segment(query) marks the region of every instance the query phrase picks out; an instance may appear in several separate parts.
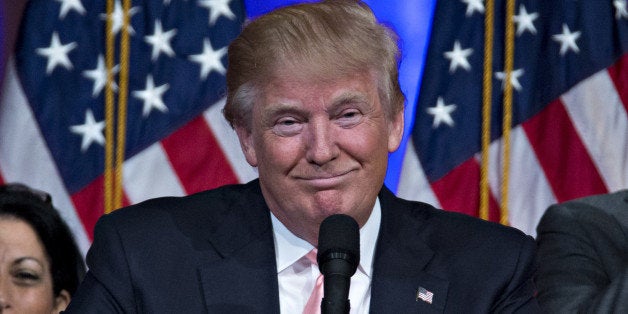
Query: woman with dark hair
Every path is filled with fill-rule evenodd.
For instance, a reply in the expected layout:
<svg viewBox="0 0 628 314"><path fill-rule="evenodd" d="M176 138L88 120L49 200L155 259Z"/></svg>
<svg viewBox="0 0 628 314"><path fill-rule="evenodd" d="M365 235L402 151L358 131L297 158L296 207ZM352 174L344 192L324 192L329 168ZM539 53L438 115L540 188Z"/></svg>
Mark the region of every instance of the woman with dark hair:
<svg viewBox="0 0 628 314"><path fill-rule="evenodd" d="M34 190L22 184L7 184L0 187L0 313L14 312L21 313L57 313L65 309L86 271L82 256L68 227L52 204L50 196L43 192Z"/></svg>

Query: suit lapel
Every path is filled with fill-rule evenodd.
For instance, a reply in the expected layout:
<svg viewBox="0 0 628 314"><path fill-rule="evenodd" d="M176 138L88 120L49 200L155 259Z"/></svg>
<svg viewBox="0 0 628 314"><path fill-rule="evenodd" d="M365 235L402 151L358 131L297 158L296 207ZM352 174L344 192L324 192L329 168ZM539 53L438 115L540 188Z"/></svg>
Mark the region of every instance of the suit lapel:
<svg viewBox="0 0 628 314"><path fill-rule="evenodd" d="M421 234L425 227L425 221L419 212L414 216L410 213L417 213L403 207L410 205L399 200L390 192L385 187L379 195L382 208L382 218L378 241L376 246L371 293L371 301L370 312L375 313L389 312L394 313L418 312L435 313L442 312L445 306L448 286L448 281L433 275L427 271L426 267L435 254L426 244L424 238Z"/></svg>
<svg viewBox="0 0 628 314"><path fill-rule="evenodd" d="M259 184L248 184L251 189L245 196L236 198L222 216L220 221L205 230L215 230L208 233L207 238L222 258L212 261L199 268L199 278L204 292L206 305L208 312L229 313L250 313L254 312L279 313L279 300L274 243L269 212L259 189Z"/></svg>
<svg viewBox="0 0 628 314"><path fill-rule="evenodd" d="M263 312L274 313L279 313L278 289L275 259L274 254L267 254L275 251L267 242L261 240L252 242L226 257L216 262L199 269L199 275L204 292L206 305L208 312L223 313L259 313Z"/></svg>

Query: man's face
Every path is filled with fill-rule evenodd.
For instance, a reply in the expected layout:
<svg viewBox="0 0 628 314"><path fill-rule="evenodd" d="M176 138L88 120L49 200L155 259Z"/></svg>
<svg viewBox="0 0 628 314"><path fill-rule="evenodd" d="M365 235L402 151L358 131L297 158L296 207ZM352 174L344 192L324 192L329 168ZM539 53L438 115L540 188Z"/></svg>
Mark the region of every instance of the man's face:
<svg viewBox="0 0 628 314"><path fill-rule="evenodd" d="M369 217L377 195L383 183L387 166L388 154L398 148L403 132L403 112L388 119L379 100L376 82L373 76L367 73L326 81L312 81L297 78L288 71L284 71L264 89L253 110L251 131L236 128L247 161L258 168L260 182L264 196L273 214L295 234L313 244L317 243L319 224L329 215L341 213L350 215L362 226Z"/></svg>

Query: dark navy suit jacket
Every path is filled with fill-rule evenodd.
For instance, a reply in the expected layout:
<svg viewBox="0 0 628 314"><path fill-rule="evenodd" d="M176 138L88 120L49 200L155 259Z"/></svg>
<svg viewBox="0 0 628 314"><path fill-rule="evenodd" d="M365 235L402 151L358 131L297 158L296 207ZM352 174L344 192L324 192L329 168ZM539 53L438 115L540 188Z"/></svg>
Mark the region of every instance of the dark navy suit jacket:
<svg viewBox="0 0 628 314"><path fill-rule="evenodd" d="M101 218L96 226L94 241L87 257L89 271L69 307L67 313L206 313L279 313L278 286L272 226L269 211L261 193L258 179L247 184L228 186L181 198L172 197L155 199L116 211ZM463 215L439 210L427 204L399 199L384 187L379 195L382 212L381 226L375 253L371 293L371 313L462 313L539 312L532 280L534 269L535 244L532 238L514 229ZM419 287L434 294L431 303L416 297Z"/></svg>
<svg viewBox="0 0 628 314"><path fill-rule="evenodd" d="M538 299L543 309L550 313L628 313L628 189L613 193L590 196L551 206L544 214L537 228L539 270L537 276L539 294Z"/></svg>

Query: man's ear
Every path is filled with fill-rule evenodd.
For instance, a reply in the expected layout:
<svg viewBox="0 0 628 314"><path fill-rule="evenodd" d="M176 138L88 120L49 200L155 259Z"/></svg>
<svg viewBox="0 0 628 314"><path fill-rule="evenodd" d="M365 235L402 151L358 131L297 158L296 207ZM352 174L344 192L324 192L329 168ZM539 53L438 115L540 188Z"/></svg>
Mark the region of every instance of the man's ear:
<svg viewBox="0 0 628 314"><path fill-rule="evenodd" d="M399 148L403 136L404 130L404 110L401 110L397 113L391 117L391 121L389 121L388 140L388 151L393 152Z"/></svg>
<svg viewBox="0 0 628 314"><path fill-rule="evenodd" d="M253 136L251 131L246 128L242 126L237 126L235 128L240 144L242 150L248 163L253 167L257 167L258 162L255 151Z"/></svg>

